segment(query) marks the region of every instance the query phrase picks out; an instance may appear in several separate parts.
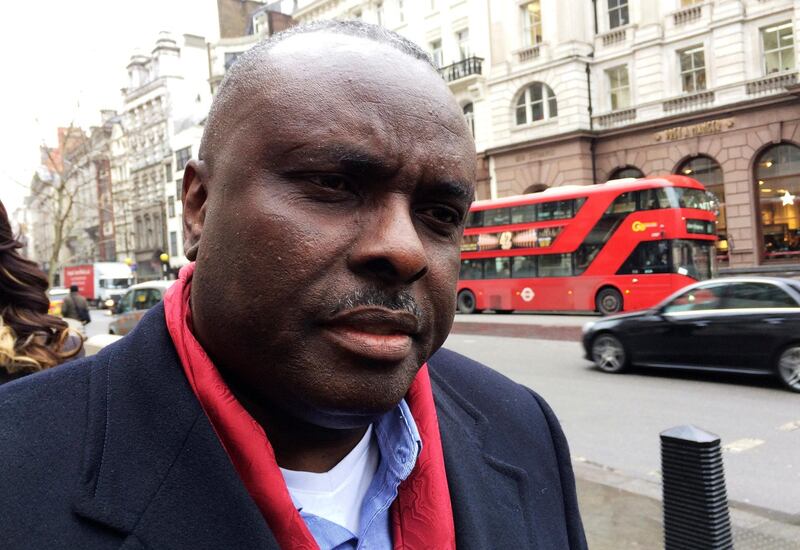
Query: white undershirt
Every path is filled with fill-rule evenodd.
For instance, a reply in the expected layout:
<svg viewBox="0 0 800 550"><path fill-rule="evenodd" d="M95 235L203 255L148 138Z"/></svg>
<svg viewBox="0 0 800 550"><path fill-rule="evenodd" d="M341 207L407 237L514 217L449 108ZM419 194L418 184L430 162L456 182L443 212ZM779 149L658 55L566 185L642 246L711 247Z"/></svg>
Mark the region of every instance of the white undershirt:
<svg viewBox="0 0 800 550"><path fill-rule="evenodd" d="M335 466L329 472L317 473L280 469L295 506L303 511L325 519L344 527L354 534L358 536L361 507L362 502L376 472L379 463L380 453L377 442L372 436L371 424L360 442Z"/></svg>

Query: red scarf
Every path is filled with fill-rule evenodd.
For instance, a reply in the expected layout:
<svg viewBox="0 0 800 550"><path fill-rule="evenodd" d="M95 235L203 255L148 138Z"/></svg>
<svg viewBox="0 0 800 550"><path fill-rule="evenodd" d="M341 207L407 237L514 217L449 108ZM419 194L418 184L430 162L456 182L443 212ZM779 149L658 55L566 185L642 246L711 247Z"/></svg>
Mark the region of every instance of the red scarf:
<svg viewBox="0 0 800 550"><path fill-rule="evenodd" d="M258 507L280 546L284 550L317 550L318 546L292 501L270 444L263 429L238 402L191 331L190 288L195 264L191 263L180 271L179 279L166 293L164 303L167 327L191 387L246 488ZM438 424L427 365L423 365L409 389L406 399L423 442L422 450L411 475L399 486L399 493L391 509L395 550L435 549L442 550L455 548L455 533Z"/></svg>

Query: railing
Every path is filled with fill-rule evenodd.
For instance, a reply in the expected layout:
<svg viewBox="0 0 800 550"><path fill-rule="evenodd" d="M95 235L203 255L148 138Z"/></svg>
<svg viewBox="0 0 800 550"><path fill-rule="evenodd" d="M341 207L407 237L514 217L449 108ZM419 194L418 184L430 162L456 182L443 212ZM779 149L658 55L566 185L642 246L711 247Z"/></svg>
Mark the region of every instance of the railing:
<svg viewBox="0 0 800 550"><path fill-rule="evenodd" d="M480 75L482 70L482 65L483 59L473 56L439 69L441 76L448 82L452 82L473 75Z"/></svg>
<svg viewBox="0 0 800 550"><path fill-rule="evenodd" d="M769 76L746 83L746 91L747 95L759 95L771 93L793 85L797 84L798 78L797 73L782 73Z"/></svg>
<svg viewBox="0 0 800 550"><path fill-rule="evenodd" d="M621 29L616 29L602 35L601 34L602 46L607 47L617 43L624 42L627 36L627 28L619 28Z"/></svg>
<svg viewBox="0 0 800 550"><path fill-rule="evenodd" d="M616 111L596 117L595 121L598 126L604 128L613 126L632 121L636 119L636 109L628 109L626 110Z"/></svg>
<svg viewBox="0 0 800 550"><path fill-rule="evenodd" d="M692 6L679 11L673 14L674 25L678 26L692 22L701 18L702 14L702 4L697 6Z"/></svg>
<svg viewBox="0 0 800 550"><path fill-rule="evenodd" d="M668 113L679 111L691 110L693 109L711 105L714 101L715 95L713 91L705 91L675 98L664 102L663 105L663 112Z"/></svg>
<svg viewBox="0 0 800 550"><path fill-rule="evenodd" d="M539 58L541 53L539 43L522 49L516 52L519 62L523 62Z"/></svg>

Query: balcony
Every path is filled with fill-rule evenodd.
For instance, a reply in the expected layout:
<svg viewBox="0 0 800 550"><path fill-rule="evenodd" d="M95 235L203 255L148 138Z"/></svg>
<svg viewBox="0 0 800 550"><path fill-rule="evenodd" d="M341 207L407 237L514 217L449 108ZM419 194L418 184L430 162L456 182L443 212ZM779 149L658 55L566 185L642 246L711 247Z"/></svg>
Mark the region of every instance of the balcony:
<svg viewBox="0 0 800 550"><path fill-rule="evenodd" d="M691 6L676 12L673 15L673 22L676 27L693 22L701 18L702 14L702 5L695 6Z"/></svg>
<svg viewBox="0 0 800 550"><path fill-rule="evenodd" d="M673 99L668 100L663 103L663 110L665 114L669 114L677 112L695 110L695 109L708 107L712 105L714 101L715 95L713 91L702 91L704 92L695 93L678 97Z"/></svg>
<svg viewBox="0 0 800 550"><path fill-rule="evenodd" d="M781 91L788 87L796 85L798 81L798 73L784 73L786 72L772 75L755 80L746 83L745 87L747 95L754 96L765 95Z"/></svg>
<svg viewBox="0 0 800 550"><path fill-rule="evenodd" d="M536 44L516 51L515 53L517 58L520 63L537 59L541 56L541 49L540 44Z"/></svg>
<svg viewBox="0 0 800 550"><path fill-rule="evenodd" d="M474 75L481 75L483 58L473 56L438 69L444 80L449 83Z"/></svg>
<svg viewBox="0 0 800 550"><path fill-rule="evenodd" d="M595 124L601 128L608 128L628 123L634 121L636 118L636 109L628 109L626 110L620 110L611 112L607 114L601 115L594 118Z"/></svg>
<svg viewBox="0 0 800 550"><path fill-rule="evenodd" d="M604 34L600 35L601 42L603 47L608 47L612 46L616 44L625 42L627 38L627 27L622 27L611 31Z"/></svg>

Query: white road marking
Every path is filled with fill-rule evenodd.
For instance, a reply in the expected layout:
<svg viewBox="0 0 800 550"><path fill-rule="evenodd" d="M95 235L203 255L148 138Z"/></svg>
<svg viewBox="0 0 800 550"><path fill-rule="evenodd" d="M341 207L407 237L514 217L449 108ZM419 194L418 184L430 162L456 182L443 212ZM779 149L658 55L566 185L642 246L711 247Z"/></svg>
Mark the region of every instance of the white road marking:
<svg viewBox="0 0 800 550"><path fill-rule="evenodd" d="M800 429L800 420L796 420L796 421L789 422L778 427L778 430L787 432L792 431L799 429Z"/></svg>
<svg viewBox="0 0 800 550"><path fill-rule="evenodd" d="M738 453L752 449L765 443L765 440L750 438L743 438L729 443L722 446L722 449L727 452Z"/></svg>

